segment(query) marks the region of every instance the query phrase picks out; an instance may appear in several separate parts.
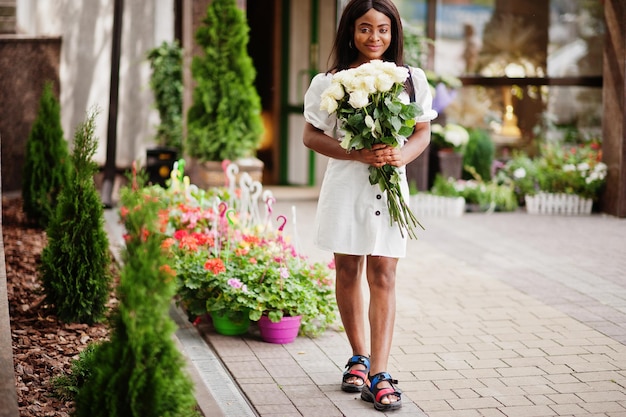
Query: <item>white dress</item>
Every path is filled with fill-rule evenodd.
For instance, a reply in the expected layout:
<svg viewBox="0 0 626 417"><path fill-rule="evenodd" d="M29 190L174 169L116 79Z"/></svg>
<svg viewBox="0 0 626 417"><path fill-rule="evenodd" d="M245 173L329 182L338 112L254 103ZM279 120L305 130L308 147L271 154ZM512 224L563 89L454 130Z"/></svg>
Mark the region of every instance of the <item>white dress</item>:
<svg viewBox="0 0 626 417"><path fill-rule="evenodd" d="M402 236L396 222L392 226L387 207L386 194L382 192L377 184L369 185L369 165L357 161L341 160L330 158L327 167L321 187L316 218L316 234L315 243L320 249L342 254L382 256L400 258L406 255L406 233ZM330 85L332 74L320 73L314 77L304 99L304 116L307 121L330 136L341 140L342 132L337 127L337 118L320 109L321 94ZM415 100L422 108L423 114L416 118L416 122L427 122L438 116L432 108L432 94L424 72L417 68L411 68L415 89ZM401 167L400 172L402 180L401 187L404 198L408 198L409 193L405 167ZM403 102L409 103L409 95L404 92L399 96Z"/></svg>

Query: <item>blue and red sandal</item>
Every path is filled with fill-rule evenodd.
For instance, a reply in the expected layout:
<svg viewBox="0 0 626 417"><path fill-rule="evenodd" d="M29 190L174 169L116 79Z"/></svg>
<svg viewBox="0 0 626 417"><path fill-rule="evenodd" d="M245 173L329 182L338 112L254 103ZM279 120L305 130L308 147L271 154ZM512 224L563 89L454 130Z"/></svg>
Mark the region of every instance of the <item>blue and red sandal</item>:
<svg viewBox="0 0 626 417"><path fill-rule="evenodd" d="M401 396L402 393L400 389L395 386L399 382L393 379L388 372L382 372L370 377L370 385L365 387L361 392L361 399L365 401L374 403L375 409L379 411L387 411L396 410L402 407ZM397 397L397 401L386 404L381 402L383 397L392 395ZM385 381L390 383L391 387L378 388L378 383Z"/></svg>
<svg viewBox="0 0 626 417"><path fill-rule="evenodd" d="M360 355L355 355L351 357L346 365L347 370L343 374L341 387L344 392L360 392L367 383L367 377L370 367L370 362L368 357ZM351 378L358 378L363 382L360 385L353 382L351 383L345 382ZM350 369L355 365L362 365L366 368L364 370L356 369Z"/></svg>

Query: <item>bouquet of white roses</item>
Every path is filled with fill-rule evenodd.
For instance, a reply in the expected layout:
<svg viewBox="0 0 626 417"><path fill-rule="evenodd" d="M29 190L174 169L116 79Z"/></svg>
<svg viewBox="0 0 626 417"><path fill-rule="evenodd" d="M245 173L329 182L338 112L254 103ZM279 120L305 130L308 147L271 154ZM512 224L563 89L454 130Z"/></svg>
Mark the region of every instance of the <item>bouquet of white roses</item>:
<svg viewBox="0 0 626 417"><path fill-rule="evenodd" d="M330 86L322 93L320 108L331 114L335 113L340 121L340 128L346 134L340 145L348 151L366 148L370 150L373 145L381 143L395 147L401 146L412 133L415 125L415 118L423 111L416 103L404 104L397 98L404 88L404 83L409 75L408 68L379 60L374 60L354 68L341 71L334 74ZM387 204L392 222L398 222L402 236L406 230L409 237L416 238L414 228L418 225L423 228L401 196L399 168L391 165L385 165L379 168L369 167L369 184L379 184L382 191L387 193Z"/></svg>

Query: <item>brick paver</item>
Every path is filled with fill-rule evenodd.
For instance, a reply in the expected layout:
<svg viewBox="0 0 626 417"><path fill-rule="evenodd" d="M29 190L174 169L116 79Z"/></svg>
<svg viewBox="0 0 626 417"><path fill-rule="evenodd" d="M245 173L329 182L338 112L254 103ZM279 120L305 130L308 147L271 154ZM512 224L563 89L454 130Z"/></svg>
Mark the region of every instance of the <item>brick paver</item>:
<svg viewBox="0 0 626 417"><path fill-rule="evenodd" d="M502 417L591 416L626 417L626 221L602 215L579 217L539 216L517 213L467 213L459 218L421 218L426 228L417 241L409 241L407 258L400 261L398 269L397 314L394 343L389 368L403 390L404 408L388 415L398 416L461 417L486 416ZM199 328L260 416L382 416L371 405L360 400L358 395L340 392L339 381L350 352L346 338L339 326L314 339L300 337L288 345L274 345L262 342L255 326L243 337L220 336L207 325ZM294 206L301 221L294 227L291 223L284 232L293 236L300 250L315 260L330 260L330 254L318 251L311 243L315 198L291 198L291 191L281 192L274 212L290 215Z"/></svg>

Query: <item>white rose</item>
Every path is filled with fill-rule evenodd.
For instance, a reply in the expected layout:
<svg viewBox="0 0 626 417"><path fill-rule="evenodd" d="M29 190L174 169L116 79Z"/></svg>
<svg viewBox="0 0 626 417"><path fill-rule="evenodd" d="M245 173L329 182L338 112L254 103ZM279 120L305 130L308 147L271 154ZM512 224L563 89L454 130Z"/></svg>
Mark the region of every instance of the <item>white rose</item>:
<svg viewBox="0 0 626 417"><path fill-rule="evenodd" d="M369 98L367 92L363 90L357 90L350 93L349 105L356 109L366 107L369 103Z"/></svg>
<svg viewBox="0 0 626 417"><path fill-rule="evenodd" d="M355 87L353 91L359 90L363 90L366 94L370 94L376 92L376 78L368 74L364 74L355 78Z"/></svg>
<svg viewBox="0 0 626 417"><path fill-rule="evenodd" d="M383 73L378 74L378 75L375 80L375 87L377 91L381 91L383 92L388 91L392 88L395 83L394 79L388 74L383 72Z"/></svg>
<svg viewBox="0 0 626 417"><path fill-rule="evenodd" d="M320 104L320 110L324 110L331 114L335 112L337 110L338 104L337 100L333 99L330 95L322 95L321 101Z"/></svg>
<svg viewBox="0 0 626 417"><path fill-rule="evenodd" d="M330 86L326 89L322 95L326 94L336 100L340 100L344 97L345 93L345 91L343 87L340 83L336 82L332 82Z"/></svg>

